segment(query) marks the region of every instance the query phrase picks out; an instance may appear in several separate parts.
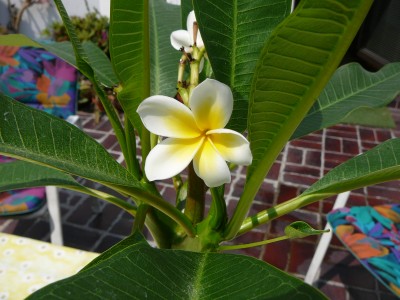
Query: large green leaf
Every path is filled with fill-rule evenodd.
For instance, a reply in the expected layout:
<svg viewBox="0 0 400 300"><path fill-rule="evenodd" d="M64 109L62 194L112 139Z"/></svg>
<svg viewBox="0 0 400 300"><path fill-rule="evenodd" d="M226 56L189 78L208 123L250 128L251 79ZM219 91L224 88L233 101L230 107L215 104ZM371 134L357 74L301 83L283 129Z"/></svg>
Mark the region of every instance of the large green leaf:
<svg viewBox="0 0 400 300"><path fill-rule="evenodd" d="M24 188L50 186L55 186L72 190L87 194L107 201L121 208L134 215L136 212L136 207L124 200L100 191L95 190L86 187L80 184L71 176L55 169L35 164L25 161L14 161L12 162L0 164L0 174L4 174L0 178L0 192Z"/></svg>
<svg viewBox="0 0 400 300"><path fill-rule="evenodd" d="M246 129L248 104L252 75L265 42L273 30L290 12L291 0L257 0L215 1L193 0L197 20L216 79L230 86L234 96L234 110L228 127L241 132Z"/></svg>
<svg viewBox="0 0 400 300"><path fill-rule="evenodd" d="M62 187L60 186L82 187L69 175L51 168L46 167L23 161L14 161L16 162L2 163L0 165L0 182L0 192L10 190L33 187L52 185Z"/></svg>
<svg viewBox="0 0 400 300"><path fill-rule="evenodd" d="M97 142L78 128L61 119L44 112L36 110L14 100L4 95L0 94L0 139L0 153L7 155L33 161L45 165L50 166L63 171L107 184L133 186L141 188L138 182Z"/></svg>
<svg viewBox="0 0 400 300"><path fill-rule="evenodd" d="M41 47L43 46L39 43L22 34L9 34L5 35L0 35L0 45L9 46L26 46L37 47Z"/></svg>
<svg viewBox="0 0 400 300"><path fill-rule="evenodd" d="M361 107L354 110L344 117L341 121L342 123L367 126L371 127L390 128L395 128L396 125L393 119L391 110L387 107L369 108L371 107Z"/></svg>
<svg viewBox="0 0 400 300"><path fill-rule="evenodd" d="M76 60L72 44L68 41L62 42L37 42L22 34L0 35L0 45L15 46L30 46L43 48L69 63L78 69L79 69ZM113 70L110 62L106 55L94 43L87 41L82 43L83 49L88 55L88 59L96 77L101 84L108 87L112 87L118 84L118 79Z"/></svg>
<svg viewBox="0 0 400 300"><path fill-rule="evenodd" d="M175 95L176 91L178 67L181 54L180 52L173 48L170 42L170 35L172 31L180 29L180 6L168 4L165 0L150 0L150 38L151 60L151 94L165 95L172 97Z"/></svg>
<svg viewBox="0 0 400 300"><path fill-rule="evenodd" d="M111 13L109 35L109 45L112 64L115 72L121 83L121 89L117 95L126 116L132 123L137 130L141 133L142 124L136 110L141 101L150 95L150 54L149 31L149 5L148 0L129 1L121 0L111 0Z"/></svg>
<svg viewBox="0 0 400 300"><path fill-rule="evenodd" d="M351 112L359 107L364 107L375 108L385 106L395 98L400 93L400 63L396 63L388 64L375 74L364 70L357 62L342 66L338 69L332 77L313 106L294 133L292 138L297 138L323 128L339 123Z"/></svg>
<svg viewBox="0 0 400 300"><path fill-rule="evenodd" d="M371 185L377 184L388 181L400 179L400 138L389 140L368 151L345 162L330 171L323 177L306 190L299 196L291 200L279 204L269 209L257 213L257 215L248 217L243 223L240 232L240 234L250 231L256 223L260 225L305 206L317 201L348 191Z"/></svg>
<svg viewBox="0 0 400 300"><path fill-rule="evenodd" d="M345 191L351 190L370 185L392 180L400 179L400 138L389 140L368 151L345 162L333 169L322 178L305 191L302 196L321 194L335 195Z"/></svg>
<svg viewBox="0 0 400 300"><path fill-rule="evenodd" d="M144 242L137 242L137 238L131 237L101 255L86 268L76 275L48 286L31 295L28 299L49 299L47 297L67 299L183 299L308 299L326 299L319 291L297 279L257 259L239 255L210 253L198 253L174 250L162 250L151 248Z"/></svg>
<svg viewBox="0 0 400 300"><path fill-rule="evenodd" d="M86 54L87 53L89 62L98 81L103 85L110 88L118 85L118 79L114 72L110 61L103 51L93 43L88 41L81 43ZM51 52L72 65L77 67L75 56L73 52L72 44L69 42L61 42L59 43L42 44L43 47L50 52Z"/></svg>
<svg viewBox="0 0 400 300"><path fill-rule="evenodd" d="M107 114L109 119L125 157L129 157L128 152L125 135L122 125L116 111L106 95L102 85L99 83L98 78L90 63L89 57L78 38L77 34L73 25L61 0L54 0L67 32L75 54L76 65L80 72L86 76L91 82Z"/></svg>
<svg viewBox="0 0 400 300"><path fill-rule="evenodd" d="M299 124L311 107L336 69L372 4L372 0L302 0L294 12L276 28L264 48L253 78L250 100L248 125L250 145L254 159L248 170L247 181L240 200L226 231L227 238L232 238L238 231L264 178L277 157Z"/></svg>
<svg viewBox="0 0 400 300"><path fill-rule="evenodd" d="M72 174L105 184L116 190L127 194L138 200L150 204L172 218L191 234L193 233L193 227L189 220L178 210L167 202L150 192L124 168L98 143L92 138L76 127L61 119L41 111L33 109L6 96L0 94L0 149L0 154L2 154L54 168Z"/></svg>

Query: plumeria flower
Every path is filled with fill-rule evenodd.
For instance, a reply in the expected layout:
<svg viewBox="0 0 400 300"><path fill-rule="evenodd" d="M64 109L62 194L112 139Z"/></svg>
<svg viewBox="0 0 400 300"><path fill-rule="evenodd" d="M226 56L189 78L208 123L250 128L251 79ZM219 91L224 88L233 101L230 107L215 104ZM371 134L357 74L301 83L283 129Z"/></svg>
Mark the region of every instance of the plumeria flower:
<svg viewBox="0 0 400 300"><path fill-rule="evenodd" d="M172 46L176 49L179 50L184 46L184 50L188 53L192 52L192 46L194 45L194 41L199 48L204 47L204 44L199 30L197 33L197 36L196 41L193 40L193 23L196 22L194 11L191 11L188 16L187 21L187 30L179 30L172 32L170 38Z"/></svg>
<svg viewBox="0 0 400 300"><path fill-rule="evenodd" d="M252 158L249 143L244 136L237 132L224 128L230 119L233 107L233 97L230 88L224 84L212 79L207 79L194 88L190 97L188 107L172 98L158 95L147 98L140 105L137 110L145 127L152 133L166 138L153 148L146 159L145 168L146 176L150 181L166 179L175 176L187 167L192 160L194 169L197 175L202 178L208 187L215 187L231 181L231 175L226 161L241 165L250 165Z"/></svg>

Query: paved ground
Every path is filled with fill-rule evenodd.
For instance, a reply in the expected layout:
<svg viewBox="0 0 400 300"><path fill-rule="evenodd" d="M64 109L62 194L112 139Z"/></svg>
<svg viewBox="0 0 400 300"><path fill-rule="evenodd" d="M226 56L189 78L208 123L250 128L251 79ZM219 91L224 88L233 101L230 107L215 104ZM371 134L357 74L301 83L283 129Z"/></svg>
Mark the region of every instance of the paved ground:
<svg viewBox="0 0 400 300"><path fill-rule="evenodd" d="M358 126L350 126L342 125L318 132L304 138L291 142L284 150L270 172L256 198L251 213L259 211L286 200L293 198L333 167L353 156L383 141L395 136L400 136L400 113L395 102L392 109L398 127L393 130L376 129ZM133 221L129 216L118 208L89 197L65 190L60 190L65 245L92 251L104 251L128 235ZM322 266L321 278L316 285L331 299L396 299L367 272L335 238L331 244ZM308 268L319 237L311 237L300 240L283 241L263 247L253 248L243 252L264 260L303 279ZM315 203L263 226L238 238L237 242L242 243L261 240L281 235L285 226L296 220L304 220L316 228L323 228L325 224L325 214L332 209L334 199L328 199L322 202ZM373 205L392 202L399 199L400 182L392 182L381 185L357 190L352 192L349 199L349 205ZM82 123L85 131L105 146L117 159L121 159L121 153L109 124L104 117L97 125L90 114L81 114ZM43 240L49 240L49 226L47 217L29 220L25 219L16 220L6 228L7 232ZM245 179L243 167L233 172L232 183L227 192L228 207L231 212L240 196ZM174 196L173 185L168 181L158 184L163 194Z"/></svg>

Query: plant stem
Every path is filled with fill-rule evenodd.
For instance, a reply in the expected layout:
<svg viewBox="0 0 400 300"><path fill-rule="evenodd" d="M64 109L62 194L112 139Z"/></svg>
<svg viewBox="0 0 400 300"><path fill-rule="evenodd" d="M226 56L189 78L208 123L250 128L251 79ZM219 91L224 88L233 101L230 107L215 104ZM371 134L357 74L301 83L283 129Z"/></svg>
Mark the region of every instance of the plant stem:
<svg viewBox="0 0 400 300"><path fill-rule="evenodd" d="M218 250L220 251L235 250L248 248L260 246L279 241L289 239L289 237L285 235L283 236L268 240L246 244L232 245L225 245L219 246Z"/></svg>
<svg viewBox="0 0 400 300"><path fill-rule="evenodd" d="M141 232L143 229L146 219L147 213L149 209L149 205L144 203L140 203L137 210L136 216L133 227L132 232Z"/></svg>
<svg viewBox="0 0 400 300"><path fill-rule="evenodd" d="M184 211L186 216L191 220L192 224L196 224L202 220L204 216L205 196L205 190L206 192L204 181L198 177L193 168L193 163L190 163L188 168L189 172L188 181L188 192L186 200L185 209Z"/></svg>
<svg viewBox="0 0 400 300"><path fill-rule="evenodd" d="M290 200L284 202L266 210L261 211L255 215L249 217L245 219L240 228L237 235L240 235L252 230L254 228L293 211L300 208L333 195L332 192L328 194L322 194L299 196Z"/></svg>
<svg viewBox="0 0 400 300"><path fill-rule="evenodd" d="M209 214L210 220L210 227L215 230L217 230L224 227L226 223L227 219L227 213L225 200L223 196L223 192L222 195L218 189L219 188L211 188L212 201Z"/></svg>
<svg viewBox="0 0 400 300"><path fill-rule="evenodd" d="M61 188L65 188L76 191L101 199L117 206L124 210L133 216L136 216L137 208L133 205L124 200L103 192L86 187L82 186L60 186Z"/></svg>
<svg viewBox="0 0 400 300"><path fill-rule="evenodd" d="M147 204L159 210L169 217L182 227L189 237L195 237L196 231L190 219L184 214L179 210L156 194L147 190L125 186L113 185L108 184L109 187L115 190L128 195L135 199L135 201L139 201Z"/></svg>
<svg viewBox="0 0 400 300"><path fill-rule="evenodd" d="M140 168L139 163L136 157L136 137L135 139L134 129L130 121L129 121L127 117L125 117L124 122L125 133L127 144L127 155L125 158L125 162L126 160L127 167L130 172L136 179L140 180L141 175L140 174Z"/></svg>

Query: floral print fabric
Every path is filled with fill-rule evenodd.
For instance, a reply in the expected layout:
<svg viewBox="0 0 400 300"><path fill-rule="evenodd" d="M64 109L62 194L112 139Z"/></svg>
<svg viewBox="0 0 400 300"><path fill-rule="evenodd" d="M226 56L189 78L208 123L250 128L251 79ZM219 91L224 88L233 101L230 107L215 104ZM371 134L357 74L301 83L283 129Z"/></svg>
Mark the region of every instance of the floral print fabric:
<svg viewBox="0 0 400 300"><path fill-rule="evenodd" d="M31 47L0 46L0 92L5 94L21 102L60 117L65 118L75 113L76 109L77 85L77 73L76 69L57 57L43 49Z"/></svg>
<svg viewBox="0 0 400 300"><path fill-rule="evenodd" d="M30 213L38 210L45 204L46 200L45 187L36 187L38 188L19 189L19 190L0 192L0 216L3 217L21 215ZM8 163L13 161L13 159L0 155L0 163Z"/></svg>
<svg viewBox="0 0 400 300"><path fill-rule="evenodd" d="M335 233L344 244L360 262L363 266L371 272L378 280L398 296L400 296L400 237L399 233L400 227L400 204L395 205L384 205L371 207L369 206L362 207L342 208L331 212L328 216L328 221L332 226Z"/></svg>

